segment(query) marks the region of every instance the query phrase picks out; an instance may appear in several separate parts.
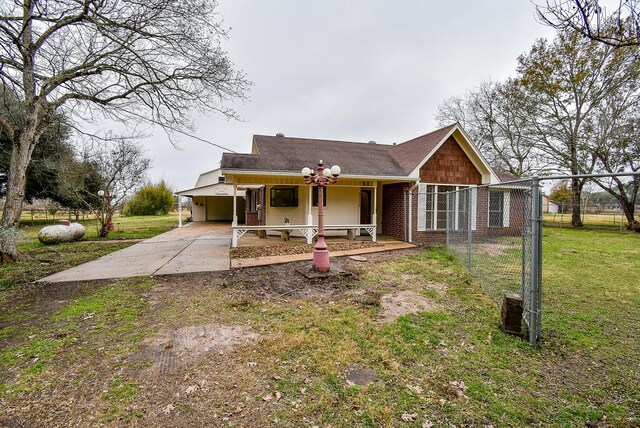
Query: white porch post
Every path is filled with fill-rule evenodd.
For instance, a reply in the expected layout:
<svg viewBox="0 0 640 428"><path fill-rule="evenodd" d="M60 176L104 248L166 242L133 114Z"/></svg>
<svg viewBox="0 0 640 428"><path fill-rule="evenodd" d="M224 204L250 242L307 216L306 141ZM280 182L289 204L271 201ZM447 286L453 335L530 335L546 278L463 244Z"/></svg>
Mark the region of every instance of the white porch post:
<svg viewBox="0 0 640 428"><path fill-rule="evenodd" d="M308 189L308 193L307 216L307 225L309 226L307 236L307 243L311 245L313 237L312 228L313 223L312 210L312 198L313 186L309 186Z"/></svg>
<svg viewBox="0 0 640 428"><path fill-rule="evenodd" d="M408 206L409 204L408 211L409 215L408 216L408 242L412 243L412 195L412 191L409 190L408 195Z"/></svg>
<svg viewBox="0 0 640 428"><path fill-rule="evenodd" d="M237 185L235 182L233 185L233 211L232 224L233 226L237 226L238 222L237 215Z"/></svg>
<svg viewBox="0 0 640 428"><path fill-rule="evenodd" d="M181 195L178 195L178 201L179 219L179 227L181 227L183 226L182 219L182 210Z"/></svg>
<svg viewBox="0 0 640 428"><path fill-rule="evenodd" d="M377 237L376 238L377 233L377 187L378 189L377 181L374 181L373 204L372 224L375 226L373 228L372 241L376 243Z"/></svg>

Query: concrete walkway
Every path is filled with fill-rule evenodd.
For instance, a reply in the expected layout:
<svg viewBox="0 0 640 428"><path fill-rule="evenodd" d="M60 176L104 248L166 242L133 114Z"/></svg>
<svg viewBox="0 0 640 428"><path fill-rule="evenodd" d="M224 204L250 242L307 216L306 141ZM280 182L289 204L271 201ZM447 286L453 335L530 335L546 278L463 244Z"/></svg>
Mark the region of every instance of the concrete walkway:
<svg viewBox="0 0 640 428"><path fill-rule="evenodd" d="M62 282L142 276L226 270L230 269L229 251L231 240L231 230L228 223L190 223L182 228L178 228L92 261L38 280L38 282Z"/></svg>

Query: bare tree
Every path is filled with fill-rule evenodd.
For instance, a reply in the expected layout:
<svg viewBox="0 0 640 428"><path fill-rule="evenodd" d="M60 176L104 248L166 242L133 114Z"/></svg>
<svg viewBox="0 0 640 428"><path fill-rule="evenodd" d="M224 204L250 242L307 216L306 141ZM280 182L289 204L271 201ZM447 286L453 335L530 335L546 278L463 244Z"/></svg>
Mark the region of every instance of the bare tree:
<svg viewBox="0 0 640 428"><path fill-rule="evenodd" d="M244 96L249 83L241 72L236 71L219 42L228 35L215 11L216 0L186 0L178 1L156 0L22 0L1 2L0 7L0 78L4 87L19 98L24 110L24 120L21 127L14 127L8 119L0 116L0 125L14 143L2 222L3 229L15 228L19 221L24 198L25 172L40 136L51 125L55 112L61 112L78 123L83 120L103 121L111 119L124 124L146 121L161 125L167 129L184 129L190 126L189 114L193 109L219 112L229 117L236 117L236 112L222 105L229 99ZM1 251L3 261L11 261L19 257L14 239L3 239Z"/></svg>
<svg viewBox="0 0 640 428"><path fill-rule="evenodd" d="M529 136L528 123L530 107L520 85L515 80L509 80L502 83L485 81L462 97L452 97L439 106L436 119L443 125L459 121L493 166L518 177L526 176L538 172L546 167L538 151Z"/></svg>
<svg viewBox="0 0 640 428"><path fill-rule="evenodd" d="M632 46L640 44L640 2L636 0L619 0L618 7L609 12L602 6L598 0L549 0L544 3L536 6L536 11L539 21L560 30L570 29L590 39L616 47Z"/></svg>
<svg viewBox="0 0 640 428"><path fill-rule="evenodd" d="M492 163L518 176L551 172L573 174L634 172L640 170L639 130L640 126L640 46L615 47L580 37L576 32L560 31L553 41L538 40L528 52L520 57L516 77L500 83L485 82L462 97L451 98L439 107L437 118L441 123L460 122ZM619 178L592 181L617 198L629 222L629 228L633 227L638 180L627 181ZM572 225L582 226L580 202L583 188L589 181L576 178L569 181L572 194Z"/></svg>
<svg viewBox="0 0 640 428"><path fill-rule="evenodd" d="M612 96L603 101L598 108L599 112L595 125L597 135L591 145L590 150L596 160L596 167L599 172L616 174L617 173L640 172L640 97L636 91L620 91L616 96ZM640 224L635 218L635 206L640 188L640 176L627 177L614 176L610 178L594 178L593 182L615 198L623 211L627 220L627 229L640 231Z"/></svg>
<svg viewBox="0 0 640 428"><path fill-rule="evenodd" d="M527 54L522 55L518 60L518 79L525 88L531 105L535 106L530 122L536 144L559 169L575 175L596 172L599 166L598 157L594 151L594 142L601 137L597 124L604 113L600 108L608 102L614 103L625 97L632 99L638 96L639 82L638 46L617 48L582 38L575 32L561 31L551 43L543 39L538 40ZM580 201L585 179L573 178L571 182L573 197L572 226L581 227ZM633 108L634 104L630 102L618 106L626 110Z"/></svg>
<svg viewBox="0 0 640 428"><path fill-rule="evenodd" d="M81 154L76 168L68 171L61 181L62 185L60 190L68 199L75 200L77 204L93 212L99 220L100 226L98 233L100 237L107 237L112 220L117 207L122 206L125 200L132 195L145 181L147 172L151 162L146 156L142 148L134 142L126 139L122 139L112 144L107 144L86 146ZM84 179L91 174L95 177L97 182L88 185ZM99 191L105 192L101 197Z"/></svg>

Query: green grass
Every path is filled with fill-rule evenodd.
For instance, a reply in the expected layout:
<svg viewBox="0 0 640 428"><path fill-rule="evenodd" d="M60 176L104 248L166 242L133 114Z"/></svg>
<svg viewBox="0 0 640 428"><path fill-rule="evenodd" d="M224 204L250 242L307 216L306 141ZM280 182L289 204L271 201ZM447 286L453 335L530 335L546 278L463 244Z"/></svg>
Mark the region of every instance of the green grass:
<svg viewBox="0 0 640 428"><path fill-rule="evenodd" d="M35 391L41 388L43 384L42 380L55 377L61 356L70 361L77 361L84 358L89 362L96 357L95 350L78 345L83 343L92 342L97 339L102 343L112 343L108 353L114 356L126 356L135 350L137 343L145 335L145 330L139 327L139 314L148 305L138 297L153 284L148 278L147 279L121 280L97 289L95 293L73 300L42 320L39 327L13 327L10 335L14 339L22 339L0 351L0 368L6 370L10 369L16 373L16 380L12 385L2 384L0 390L9 395ZM117 401L132 397L137 389L131 385L122 385L118 383L103 395L106 400ZM3 316L2 324L20 312L19 308Z"/></svg>
<svg viewBox="0 0 640 428"><path fill-rule="evenodd" d="M97 238L96 219L82 222L86 229L86 234L82 241L49 246L41 244L37 238L38 231L47 224L52 224L51 220L38 219L34 220L35 226L31 226L31 221L23 219L21 227L23 238L18 247L21 255L20 259L17 263L7 264L0 264L0 301L7 297L7 293L18 285L30 282L95 259L110 253L127 247L134 244L129 242L106 242L98 243L86 241L130 239L146 239L171 230L177 226L177 218L174 214L166 216L149 216L123 217L119 216L114 219L115 231L110 232L107 238Z"/></svg>
<svg viewBox="0 0 640 428"><path fill-rule="evenodd" d="M195 279L176 280L131 279L96 289L62 306L32 329L14 328L2 336L14 344L0 358L6 376L0 392L8 407L15 409L55 388L64 399L90 399L83 389L91 387L100 421L117 424L157 425L163 422L155 416L169 403L175 405L170 425L199 425L270 426L277 417L278 426L377 426L419 427L428 420L436 426L637 426L640 420L640 374L638 370L640 351L640 234L600 230L548 229L544 230L543 339L537 347L499 331L499 308L447 251L437 248L383 262L362 264L339 294L310 299L274 298L235 288L232 275L220 275L203 287ZM213 322L246 325L263 337L257 345L241 347L222 356L211 353L181 373L148 379L140 372L141 362L126 358L151 331ZM380 307L375 301L380 295L406 289L417 291L434 303L431 311L405 315L390 323L379 322ZM343 374L354 364L374 370L378 380L367 386L346 385ZM28 306L13 308L7 319L25 319ZM283 398L266 403L264 395L277 390ZM192 395L184 395L186 386L205 385ZM74 373L73 381L58 378L68 372ZM403 421L406 415L416 415L414 420Z"/></svg>
<svg viewBox="0 0 640 428"><path fill-rule="evenodd" d="M602 213L600 214L584 214L582 216L584 227L588 228L617 230L625 230L627 223L626 217L620 213L615 214L609 213ZM545 213L543 215L544 225L550 227L571 227L572 213L561 214ZM637 214L635 219L640 220Z"/></svg>
<svg viewBox="0 0 640 428"><path fill-rule="evenodd" d="M37 242L31 242L20 246L21 258L15 263L6 263L0 264L0 302L14 288L18 285L30 282L95 259L112 252L132 245L132 243L104 243L98 244L80 241L71 243L63 243L52 246L46 246Z"/></svg>
<svg viewBox="0 0 640 428"><path fill-rule="evenodd" d="M80 219L79 222L85 226L86 232L84 240L109 239L145 239L170 230L178 226L178 219L174 212L168 215L164 216L122 216L118 215L114 217L113 222L115 230L110 232L108 238L98 238L99 221L94 218L84 220ZM32 221L23 214L20 226L30 241L37 240L38 231L43 227L47 225L56 224L58 220L48 219L36 219Z"/></svg>

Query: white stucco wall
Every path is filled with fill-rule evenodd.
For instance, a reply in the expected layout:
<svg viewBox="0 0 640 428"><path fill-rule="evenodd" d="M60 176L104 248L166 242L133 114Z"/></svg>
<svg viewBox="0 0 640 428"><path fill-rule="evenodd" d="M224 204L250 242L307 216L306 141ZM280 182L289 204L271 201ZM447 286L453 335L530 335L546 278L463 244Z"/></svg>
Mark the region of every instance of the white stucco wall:
<svg viewBox="0 0 640 428"><path fill-rule="evenodd" d="M205 198L204 196L197 196L193 197L192 206L192 221L206 221L205 214L206 216Z"/></svg>
<svg viewBox="0 0 640 428"><path fill-rule="evenodd" d="M213 184L217 184L219 181L218 177L222 176L220 168L215 170L211 171L200 174L194 187L200 187Z"/></svg>
<svg viewBox="0 0 640 428"><path fill-rule="evenodd" d="M351 187L329 186L327 194L327 204L324 210L324 214L325 224L338 224L342 225L357 224L360 222L360 188L356 187ZM307 217L310 194L309 192L310 186L299 186L298 191L298 207L270 207L270 193L272 186L267 186L267 199L266 203L267 215L267 225L282 225L287 217L291 224L307 224ZM346 235L347 231L327 231L326 236L339 236ZM317 224L317 219L318 207L312 207L311 212L313 219L313 224ZM297 232L291 232L296 236L302 236ZM271 234L279 234L279 232L268 232Z"/></svg>

